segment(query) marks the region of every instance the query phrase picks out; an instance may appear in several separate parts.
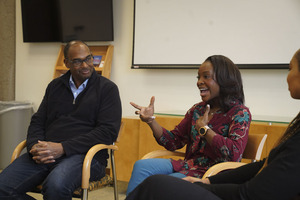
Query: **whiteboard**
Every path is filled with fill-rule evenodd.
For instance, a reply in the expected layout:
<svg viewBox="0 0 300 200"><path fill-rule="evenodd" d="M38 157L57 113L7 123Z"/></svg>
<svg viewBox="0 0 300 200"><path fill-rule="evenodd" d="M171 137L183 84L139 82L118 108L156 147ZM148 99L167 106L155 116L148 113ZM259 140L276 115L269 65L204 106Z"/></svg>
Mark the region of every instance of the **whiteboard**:
<svg viewBox="0 0 300 200"><path fill-rule="evenodd" d="M167 66L177 66L182 67L199 66L209 55L221 54L228 57L241 66L254 66L264 68L280 66L286 67L295 51L300 48L300 0L135 0L134 23L133 55L132 64L132 68Z"/></svg>

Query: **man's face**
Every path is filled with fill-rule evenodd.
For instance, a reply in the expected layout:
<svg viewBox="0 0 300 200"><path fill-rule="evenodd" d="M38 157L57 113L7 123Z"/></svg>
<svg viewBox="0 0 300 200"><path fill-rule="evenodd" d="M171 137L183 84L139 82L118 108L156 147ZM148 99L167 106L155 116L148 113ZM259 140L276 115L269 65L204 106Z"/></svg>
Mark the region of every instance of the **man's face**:
<svg viewBox="0 0 300 200"><path fill-rule="evenodd" d="M94 69L93 62L93 58L89 49L87 46L81 43L74 43L69 49L68 55L68 59L65 59L65 65L69 68L76 86L77 87L79 87L86 79L90 78L91 75Z"/></svg>

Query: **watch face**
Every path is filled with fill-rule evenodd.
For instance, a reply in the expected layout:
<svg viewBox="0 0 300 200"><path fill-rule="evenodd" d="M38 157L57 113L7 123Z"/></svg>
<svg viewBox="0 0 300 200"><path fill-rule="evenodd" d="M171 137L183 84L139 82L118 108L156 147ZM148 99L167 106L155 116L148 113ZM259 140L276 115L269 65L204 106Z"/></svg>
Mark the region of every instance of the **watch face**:
<svg viewBox="0 0 300 200"><path fill-rule="evenodd" d="M205 134L206 131L205 128L200 128L199 132L201 135Z"/></svg>

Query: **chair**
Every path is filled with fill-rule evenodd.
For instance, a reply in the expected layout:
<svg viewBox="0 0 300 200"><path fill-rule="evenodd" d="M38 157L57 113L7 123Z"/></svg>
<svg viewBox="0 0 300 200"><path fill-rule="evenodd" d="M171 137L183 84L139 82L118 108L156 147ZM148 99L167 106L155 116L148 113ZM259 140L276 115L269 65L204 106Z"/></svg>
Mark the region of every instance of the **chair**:
<svg viewBox="0 0 300 200"><path fill-rule="evenodd" d="M245 159L249 159L252 161L250 162L255 162L261 159L261 156L265 141L266 141L267 135L268 134L249 134L248 138L248 142L244 152L243 154L243 158ZM245 162L223 162L215 165L208 169L204 175L203 175L202 179L218 174L219 172L227 170L236 168L244 165L248 163Z"/></svg>
<svg viewBox="0 0 300 200"><path fill-rule="evenodd" d="M108 183L106 182L111 183L110 179L108 175L104 176L101 180L97 181L89 182L90 176L90 170L91 162L95 154L99 151L103 149L108 149L110 150L112 174L113 178L114 196L114 200L118 200L117 180L116 173L114 155L114 151L118 150L118 147L113 143L112 145L98 144L90 148L85 157L82 170L82 181L81 188L79 188L74 192L73 196L79 198L81 197L82 200L87 200L88 198L88 191L91 191L100 188L103 184L103 182ZM22 151L26 146L26 140L25 140L20 143L17 146L13 152L11 159L11 163L12 162L17 158L19 157ZM118 137L116 141L117 142L119 142L119 138L123 130L124 124L122 121L120 128ZM41 186L38 186L37 189L38 192L41 191Z"/></svg>
<svg viewBox="0 0 300 200"><path fill-rule="evenodd" d="M267 136L267 134L249 134L248 137L248 141L242 157L244 159L249 159L252 161L250 162L255 162L261 159L262 152ZM246 164L248 163L242 162L222 162L224 163L219 163L209 168L206 172L202 178L205 178L216 174L223 170L232 169ZM184 157L185 153L184 152L176 151L160 150L156 150L148 153L141 158L142 159L146 159L159 157L164 156L173 156Z"/></svg>

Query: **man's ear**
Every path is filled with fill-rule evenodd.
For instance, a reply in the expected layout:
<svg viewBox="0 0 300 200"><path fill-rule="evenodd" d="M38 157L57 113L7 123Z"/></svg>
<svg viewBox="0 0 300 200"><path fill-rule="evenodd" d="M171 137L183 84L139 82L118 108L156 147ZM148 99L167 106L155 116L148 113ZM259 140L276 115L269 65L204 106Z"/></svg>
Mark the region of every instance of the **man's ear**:
<svg viewBox="0 0 300 200"><path fill-rule="evenodd" d="M68 60L66 59L64 59L64 63L67 68L69 68L68 64Z"/></svg>

